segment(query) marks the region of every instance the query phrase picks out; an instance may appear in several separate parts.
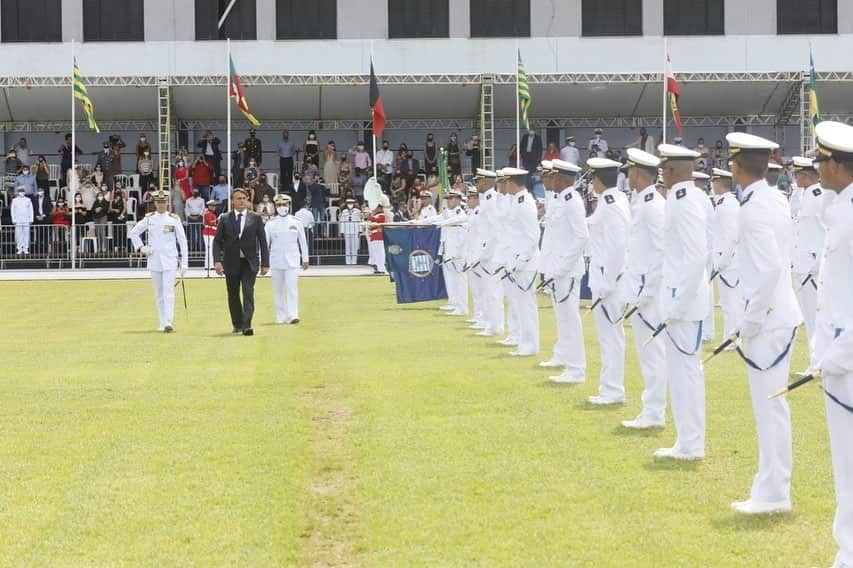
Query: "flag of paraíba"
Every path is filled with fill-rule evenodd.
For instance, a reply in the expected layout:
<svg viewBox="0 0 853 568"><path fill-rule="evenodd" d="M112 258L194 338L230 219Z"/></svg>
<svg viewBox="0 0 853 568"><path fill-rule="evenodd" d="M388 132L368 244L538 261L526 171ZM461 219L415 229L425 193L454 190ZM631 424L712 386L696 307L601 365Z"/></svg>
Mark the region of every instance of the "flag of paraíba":
<svg viewBox="0 0 853 568"><path fill-rule="evenodd" d="M75 57L73 67L73 89L74 97L81 101L87 118L89 127L99 133L100 131L95 119L93 105L90 98L85 84L85 80L82 76Z"/></svg>
<svg viewBox="0 0 853 568"><path fill-rule="evenodd" d="M233 60L233 58L229 58L230 68L230 74L228 82L229 96L236 99L238 106L249 122L255 126L259 126L260 123L249 110L247 102L244 95L240 78L236 71Z"/></svg>
<svg viewBox="0 0 853 568"><path fill-rule="evenodd" d="M436 263L440 242L440 228L432 226L386 226L382 229L388 267L396 284L397 303L409 303L445 299L447 295L441 266Z"/></svg>
<svg viewBox="0 0 853 568"><path fill-rule="evenodd" d="M386 124L386 117L377 79L374 70L372 59L371 58L370 69L370 85L369 102L372 112L373 135L377 138L381 138L383 132Z"/></svg>

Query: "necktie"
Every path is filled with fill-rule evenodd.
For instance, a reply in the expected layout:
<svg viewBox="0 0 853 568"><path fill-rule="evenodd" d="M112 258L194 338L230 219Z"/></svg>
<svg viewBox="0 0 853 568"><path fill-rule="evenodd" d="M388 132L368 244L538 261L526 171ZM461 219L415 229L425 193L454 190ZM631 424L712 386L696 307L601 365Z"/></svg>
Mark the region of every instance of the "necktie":
<svg viewBox="0 0 853 568"><path fill-rule="evenodd" d="M237 217L238 231L238 237L241 237L242 231L242 213L238 213Z"/></svg>

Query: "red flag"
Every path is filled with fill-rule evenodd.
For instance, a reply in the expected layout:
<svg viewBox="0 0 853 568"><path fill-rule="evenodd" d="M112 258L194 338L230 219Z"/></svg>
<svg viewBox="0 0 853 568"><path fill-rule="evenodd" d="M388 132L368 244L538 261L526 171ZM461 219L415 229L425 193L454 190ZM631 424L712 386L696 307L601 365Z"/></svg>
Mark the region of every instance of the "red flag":
<svg viewBox="0 0 853 568"><path fill-rule="evenodd" d="M243 94L242 86L239 75L237 73L232 59L230 59L230 75L228 81L229 96L237 101L238 106L248 120L255 126L259 126L260 123L249 110L246 100Z"/></svg>
<svg viewBox="0 0 853 568"><path fill-rule="evenodd" d="M678 102L680 95L679 87L675 79L669 55L667 53L666 70L666 87L672 113L680 137L682 134L682 123L678 106Z"/></svg>
<svg viewBox="0 0 853 568"><path fill-rule="evenodd" d="M370 87L369 102L372 109L373 133L376 138L381 138L383 132L386 124L386 117L376 77L374 71L373 64L371 58L370 73Z"/></svg>

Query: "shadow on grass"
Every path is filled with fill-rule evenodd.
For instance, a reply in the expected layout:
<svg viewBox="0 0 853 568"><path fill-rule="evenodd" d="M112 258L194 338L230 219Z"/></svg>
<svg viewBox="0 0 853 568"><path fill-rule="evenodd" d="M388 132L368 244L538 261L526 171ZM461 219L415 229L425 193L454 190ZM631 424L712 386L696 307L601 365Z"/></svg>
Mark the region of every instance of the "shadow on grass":
<svg viewBox="0 0 853 568"><path fill-rule="evenodd" d="M144 330L127 330L123 333L137 335L141 335L156 334L165 335L163 331L159 331L156 329L148 329Z"/></svg>
<svg viewBox="0 0 853 568"><path fill-rule="evenodd" d="M744 515L732 511L730 514L712 519L710 524L716 529L742 531L764 531L768 529L793 523L798 520L798 515L792 512L767 515Z"/></svg>
<svg viewBox="0 0 853 568"><path fill-rule="evenodd" d="M698 471L702 465L702 460L685 461L668 458L658 459L653 458L652 461L643 464L643 468L649 471L678 471L691 472Z"/></svg>
<svg viewBox="0 0 853 568"><path fill-rule="evenodd" d="M665 428L649 428L645 429L627 428L620 424L613 429L612 433L617 436L626 437L656 438L665 432Z"/></svg>
<svg viewBox="0 0 853 568"><path fill-rule="evenodd" d="M596 405L589 403L586 399L577 403L574 408L581 411L606 412L617 412L624 411L626 406L624 402L615 404L605 405Z"/></svg>
<svg viewBox="0 0 853 568"><path fill-rule="evenodd" d="M585 383L562 383L549 380L545 380L535 384L541 388L567 389L570 389L578 387L582 387Z"/></svg>

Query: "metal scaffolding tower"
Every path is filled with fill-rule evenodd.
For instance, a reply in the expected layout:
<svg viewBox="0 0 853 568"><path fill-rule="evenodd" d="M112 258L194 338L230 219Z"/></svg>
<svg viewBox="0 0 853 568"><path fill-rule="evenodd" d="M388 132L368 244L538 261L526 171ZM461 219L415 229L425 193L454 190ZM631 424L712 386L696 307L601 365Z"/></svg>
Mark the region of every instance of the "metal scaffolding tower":
<svg viewBox="0 0 853 568"><path fill-rule="evenodd" d="M159 154L159 166L160 188L167 191L171 190L171 179L172 174L171 165L171 132L172 126L171 122L172 118L169 78L160 78L158 85L158 132Z"/></svg>
<svg viewBox="0 0 853 568"><path fill-rule="evenodd" d="M813 149L812 130L810 112L810 83L808 74L804 73L799 85L800 89L800 128L801 142L800 146L803 156L808 155L807 153Z"/></svg>
<svg viewBox="0 0 853 568"><path fill-rule="evenodd" d="M483 168L490 170L494 170L494 107L493 92L494 76L491 74L483 74L481 78L480 125L480 130L482 158L481 162Z"/></svg>

